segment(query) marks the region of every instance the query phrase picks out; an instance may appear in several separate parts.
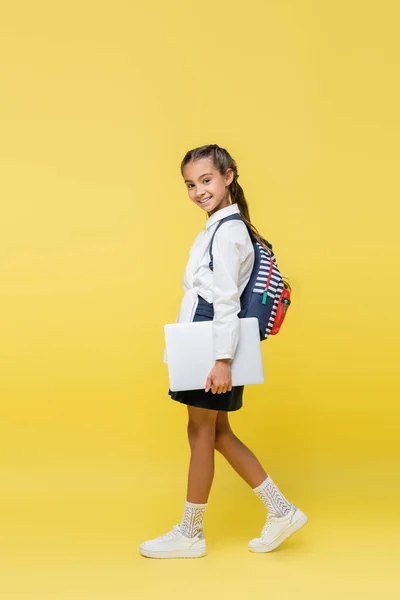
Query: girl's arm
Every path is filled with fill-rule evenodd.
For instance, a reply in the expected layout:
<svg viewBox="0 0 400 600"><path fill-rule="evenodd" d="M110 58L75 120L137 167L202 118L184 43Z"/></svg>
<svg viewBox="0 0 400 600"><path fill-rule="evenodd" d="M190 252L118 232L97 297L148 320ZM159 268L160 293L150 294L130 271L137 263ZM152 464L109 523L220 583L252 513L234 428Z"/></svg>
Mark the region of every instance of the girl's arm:
<svg viewBox="0 0 400 600"><path fill-rule="evenodd" d="M213 253L213 305L214 309L213 330L215 353L215 363L207 378L205 391L212 389L212 393L224 393L232 389L232 383L230 363L234 357L238 343L239 325L239 319L238 314L241 310L239 286L239 276L241 264L246 258L246 244L248 240L247 230L243 224L230 222L220 228L214 238Z"/></svg>
<svg viewBox="0 0 400 600"><path fill-rule="evenodd" d="M239 279L240 267L246 256L248 237L247 229L243 223L231 221L223 224L215 235L213 247L213 305L214 309L213 330L215 353L215 360L226 359L233 359L237 348L239 329L239 319L238 314L241 309L239 287Z"/></svg>

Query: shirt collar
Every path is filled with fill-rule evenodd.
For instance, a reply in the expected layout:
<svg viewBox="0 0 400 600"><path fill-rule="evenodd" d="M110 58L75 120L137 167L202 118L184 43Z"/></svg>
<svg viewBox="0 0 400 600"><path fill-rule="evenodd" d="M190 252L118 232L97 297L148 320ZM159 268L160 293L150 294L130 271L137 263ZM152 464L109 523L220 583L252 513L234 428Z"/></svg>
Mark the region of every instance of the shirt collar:
<svg viewBox="0 0 400 600"><path fill-rule="evenodd" d="M238 204L234 203L217 211L210 216L206 222L206 230L218 221L226 217L240 212Z"/></svg>

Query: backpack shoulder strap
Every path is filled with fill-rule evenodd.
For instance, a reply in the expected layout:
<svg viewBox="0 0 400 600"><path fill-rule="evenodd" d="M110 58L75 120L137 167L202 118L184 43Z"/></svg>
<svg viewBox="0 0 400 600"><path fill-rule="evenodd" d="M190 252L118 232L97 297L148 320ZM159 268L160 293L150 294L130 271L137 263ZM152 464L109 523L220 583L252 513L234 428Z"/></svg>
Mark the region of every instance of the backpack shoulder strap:
<svg viewBox="0 0 400 600"><path fill-rule="evenodd" d="M209 267L213 272L213 259L212 248L215 235L217 231L222 224L227 221L234 220L240 220L244 222L249 232L251 238L253 241L253 238L251 234L251 231L247 224L243 219L240 214L235 214L224 218L220 220L212 236L209 251L210 262L209 263Z"/></svg>

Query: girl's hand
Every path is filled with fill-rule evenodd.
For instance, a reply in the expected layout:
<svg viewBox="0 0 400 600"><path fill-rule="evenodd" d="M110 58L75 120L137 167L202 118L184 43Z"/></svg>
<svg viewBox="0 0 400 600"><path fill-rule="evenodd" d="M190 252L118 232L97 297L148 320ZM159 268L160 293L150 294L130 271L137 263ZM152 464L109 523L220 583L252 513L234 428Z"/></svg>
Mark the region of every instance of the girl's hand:
<svg viewBox="0 0 400 600"><path fill-rule="evenodd" d="M211 389L213 394L217 393L219 394L228 391L232 390L232 386L231 371L230 363L232 359L219 359L218 361L217 359L213 368L210 372L208 376L205 391L207 392Z"/></svg>

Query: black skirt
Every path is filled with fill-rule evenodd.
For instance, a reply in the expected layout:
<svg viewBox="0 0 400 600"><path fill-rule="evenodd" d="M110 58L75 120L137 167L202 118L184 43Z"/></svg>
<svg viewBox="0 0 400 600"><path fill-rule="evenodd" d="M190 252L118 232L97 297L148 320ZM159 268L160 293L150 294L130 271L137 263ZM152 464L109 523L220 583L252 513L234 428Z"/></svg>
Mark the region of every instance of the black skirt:
<svg viewBox="0 0 400 600"><path fill-rule="evenodd" d="M244 385L232 387L232 390L219 394L217 393L213 394L211 389L207 392L203 389L182 391L168 392L172 399L186 405L214 410L229 411L236 411L242 407L242 401ZM209 320L213 320L213 305L205 300L200 296L198 296L198 305L192 322Z"/></svg>

